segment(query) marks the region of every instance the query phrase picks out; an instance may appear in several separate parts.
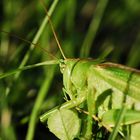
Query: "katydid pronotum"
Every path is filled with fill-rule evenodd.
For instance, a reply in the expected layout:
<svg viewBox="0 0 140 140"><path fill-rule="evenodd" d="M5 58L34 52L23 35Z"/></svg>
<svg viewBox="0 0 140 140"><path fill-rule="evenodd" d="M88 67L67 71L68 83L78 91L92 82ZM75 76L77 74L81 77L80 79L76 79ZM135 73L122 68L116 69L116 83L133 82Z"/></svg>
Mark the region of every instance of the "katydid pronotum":
<svg viewBox="0 0 140 140"><path fill-rule="evenodd" d="M63 75L63 80L64 86L63 91L69 96L70 100L68 100L63 104L55 109L53 109L40 117L41 121L43 122L58 110L68 110L74 108L80 110L79 105L87 101L88 107L87 114L89 114L89 122L88 126L91 127L90 131L92 130L92 125L91 121L92 116L95 120L101 121L99 123L106 127L114 126L113 120L111 117L125 106L128 109L123 117L126 119L121 122L121 124L131 124L136 123L140 121L139 115L139 111L140 92L139 88L140 80L140 71L117 64L105 62L104 60L96 59L98 60L86 59L68 59L63 55L64 59L59 61L60 65L60 69ZM51 62L46 62L47 65L51 64ZM59 62L52 61L52 64ZM93 98L92 103L89 98ZM128 116L131 118L127 120ZM107 115L110 118L106 118ZM28 66L24 69L29 68ZM91 134L89 131L88 134ZM88 137L91 138L91 135ZM92 109L89 107L93 107ZM114 120L115 122L115 117Z"/></svg>

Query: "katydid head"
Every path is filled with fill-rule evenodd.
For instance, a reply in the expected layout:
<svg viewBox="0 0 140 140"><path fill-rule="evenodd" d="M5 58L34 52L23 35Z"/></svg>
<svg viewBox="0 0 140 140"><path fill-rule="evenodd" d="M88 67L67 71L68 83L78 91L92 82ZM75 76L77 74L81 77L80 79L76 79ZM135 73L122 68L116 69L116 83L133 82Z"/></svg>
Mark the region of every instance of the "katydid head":
<svg viewBox="0 0 140 140"><path fill-rule="evenodd" d="M78 63L79 59L63 59L65 60L61 59L60 62L60 70L62 74L66 73L70 74L70 72L71 72L73 68L77 61Z"/></svg>
<svg viewBox="0 0 140 140"><path fill-rule="evenodd" d="M69 93L70 98L72 98L70 92L72 87L71 76L73 69L76 64L79 60L80 59L67 59L63 60L60 60L60 70L63 75L63 81L64 87L67 92L68 93Z"/></svg>

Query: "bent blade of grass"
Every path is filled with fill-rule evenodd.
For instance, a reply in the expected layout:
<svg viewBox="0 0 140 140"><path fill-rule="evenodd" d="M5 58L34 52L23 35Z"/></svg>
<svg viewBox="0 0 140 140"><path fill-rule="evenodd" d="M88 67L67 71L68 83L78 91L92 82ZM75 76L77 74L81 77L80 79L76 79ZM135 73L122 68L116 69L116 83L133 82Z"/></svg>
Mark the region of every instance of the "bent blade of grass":
<svg viewBox="0 0 140 140"><path fill-rule="evenodd" d="M34 43L35 44L37 44L38 41L41 35L42 34L45 27L48 22L48 16L46 15L42 22L42 23L36 34L31 42L32 42L30 45L29 49L26 53L19 66L19 68L23 68L27 62L30 56L30 54L33 50L35 47ZM54 0L54 1L51 6L48 12L48 15L51 16L59 0ZM12 85L11 85L7 87L5 91L6 96L7 95L11 92L10 91ZM19 71L18 73L17 71L14 77L15 82L16 81L20 75L21 72Z"/></svg>
<svg viewBox="0 0 140 140"><path fill-rule="evenodd" d="M126 106L124 104L123 107L121 109L118 117L114 128L113 129L113 130L110 136L109 135L109 140L115 140L117 135L119 131L119 129L123 120L126 110Z"/></svg>
<svg viewBox="0 0 140 140"><path fill-rule="evenodd" d="M28 65L21 68L15 69L17 70L12 70L12 71L1 74L0 75L0 79L2 79L12 75L15 74L20 71L20 72L26 70L41 66L46 65L52 65L59 64L59 61L55 60L49 60L51 61L47 61L35 64L31 65Z"/></svg>

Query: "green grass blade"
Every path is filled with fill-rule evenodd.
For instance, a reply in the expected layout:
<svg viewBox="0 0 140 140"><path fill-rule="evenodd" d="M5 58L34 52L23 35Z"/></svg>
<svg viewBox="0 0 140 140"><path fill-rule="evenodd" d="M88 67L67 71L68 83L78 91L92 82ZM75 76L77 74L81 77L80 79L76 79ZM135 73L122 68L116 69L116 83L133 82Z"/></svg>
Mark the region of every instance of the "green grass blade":
<svg viewBox="0 0 140 140"><path fill-rule="evenodd" d="M32 140L34 136L35 127L37 122L40 108L43 101L45 97L48 92L50 86L53 78L54 76L55 67L51 67L53 68L50 68L48 72L48 77L47 75L41 87L35 102L30 118L28 129L26 137L26 140Z"/></svg>
<svg viewBox="0 0 140 140"><path fill-rule="evenodd" d="M125 113L123 121L121 122L121 126L124 125L134 124L135 123L140 122L140 116L139 118L140 114L140 111L135 110L127 109ZM102 122L106 125L113 127L114 127L117 120L117 118L120 112L120 109L111 109L113 110L109 110L103 114L102 118Z"/></svg>
<svg viewBox="0 0 140 140"><path fill-rule="evenodd" d="M104 60L104 58L105 60L107 56L113 51L113 47L111 46L110 46L106 48L100 55L98 59Z"/></svg>
<svg viewBox="0 0 140 140"><path fill-rule="evenodd" d="M106 7L108 2L108 0L100 0L100 2L99 0L96 8L95 13L95 15L94 13L90 26L89 24L89 28L85 38L83 44L81 48L80 56L83 57L88 57L90 50L92 44L96 36L100 23Z"/></svg>
<svg viewBox="0 0 140 140"><path fill-rule="evenodd" d="M111 134L109 138L109 140L115 140L117 135L122 122L126 111L126 109L125 104L120 111L119 116L117 119L117 121L114 128L112 133Z"/></svg>
<svg viewBox="0 0 140 140"><path fill-rule="evenodd" d="M23 68L19 68L15 70L13 70L11 71L6 73L0 74L0 79L5 78L14 74L15 74L20 71L20 72L24 70L30 69L41 66L46 65L52 65L59 64L59 61L53 60L49 60L51 61L47 61L35 64L22 67Z"/></svg>
<svg viewBox="0 0 140 140"><path fill-rule="evenodd" d="M139 32L135 41L128 55L128 59L126 65L130 66L131 67L138 67L140 62L139 56L140 48L139 46L140 42L140 32Z"/></svg>
<svg viewBox="0 0 140 140"><path fill-rule="evenodd" d="M78 1L73 0L67 0L67 2L66 7L67 5L66 12L67 10L66 15L66 27L68 32L69 32L70 34L74 27L75 17L76 8L77 2ZM70 11L72 12L69 12Z"/></svg>

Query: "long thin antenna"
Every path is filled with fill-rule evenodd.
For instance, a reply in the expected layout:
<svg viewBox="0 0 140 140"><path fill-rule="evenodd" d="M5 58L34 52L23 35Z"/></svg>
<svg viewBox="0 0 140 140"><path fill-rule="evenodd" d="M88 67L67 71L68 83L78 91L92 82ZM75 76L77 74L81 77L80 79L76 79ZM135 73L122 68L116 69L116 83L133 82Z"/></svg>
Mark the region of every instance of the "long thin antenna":
<svg viewBox="0 0 140 140"><path fill-rule="evenodd" d="M48 14L47 10L45 6L45 4L43 0L40 0L40 1L42 4L48 18L48 20L49 22L54 36L57 44L64 59L66 59L66 58L63 51L57 36L52 23L49 15Z"/></svg>
<svg viewBox="0 0 140 140"><path fill-rule="evenodd" d="M32 42L28 40L18 36L14 34L12 34L4 30L0 30L0 32L6 33L7 34L12 37L14 37L27 43L30 44L34 45L34 46L39 48L43 50L44 51L53 58L58 59L58 58L51 54L50 54L49 50L48 52L45 48L39 46L39 45Z"/></svg>

